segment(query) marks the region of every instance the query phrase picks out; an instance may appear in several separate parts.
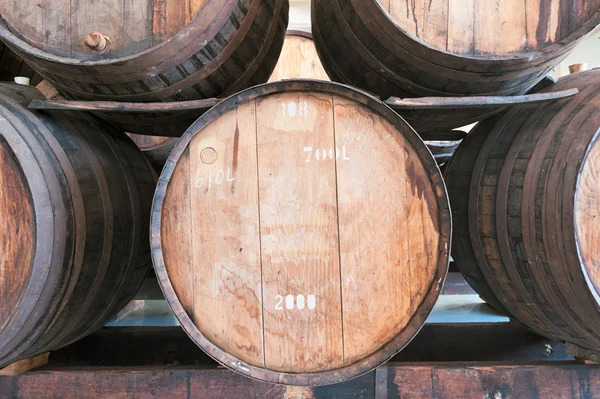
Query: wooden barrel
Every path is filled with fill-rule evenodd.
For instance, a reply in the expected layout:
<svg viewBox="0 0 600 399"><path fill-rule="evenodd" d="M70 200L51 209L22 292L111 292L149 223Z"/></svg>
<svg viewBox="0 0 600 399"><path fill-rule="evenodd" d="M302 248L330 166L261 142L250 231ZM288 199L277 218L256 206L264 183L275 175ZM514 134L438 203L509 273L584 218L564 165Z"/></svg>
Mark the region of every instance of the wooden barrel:
<svg viewBox="0 0 600 399"><path fill-rule="evenodd" d="M303 79L330 80L322 65L316 50L311 33L302 31L288 30L279 59L271 76L269 82L292 79Z"/></svg>
<svg viewBox="0 0 600 399"><path fill-rule="evenodd" d="M600 91L600 68L593 71L574 74L559 80L552 90L578 88L581 92L575 97L553 103L514 107L508 112L480 123L466 138L447 167L446 178L455 224L452 255L466 278L482 297L539 333L600 351L600 251L598 246L600 235Z"/></svg>
<svg viewBox="0 0 600 399"><path fill-rule="evenodd" d="M286 35L282 50L274 70L269 80L270 82L297 78L310 79L328 80L328 77L321 64L315 49L312 37L308 32L288 30ZM129 135L159 172L164 165L169 154L178 140L174 138L155 136L148 136L129 134Z"/></svg>
<svg viewBox="0 0 600 399"><path fill-rule="evenodd" d="M30 79L30 85L37 85L41 80L41 76L37 73L18 56L1 42L0 43L0 82L13 82L15 77L25 77Z"/></svg>
<svg viewBox="0 0 600 399"><path fill-rule="evenodd" d="M230 95L243 89L267 81L275 65L284 40L288 16L288 0L136 0L127 2L112 0L100 0L82 3L60 0L45 2L16 3L12 0L0 0L3 18L0 24L0 37L27 61L37 71L56 86L60 93L69 99L139 102L192 100ZM137 114L126 115L102 114L128 132L178 137L199 115L197 111L183 112L175 117L154 114L141 116ZM166 129L177 130L165 135Z"/></svg>
<svg viewBox="0 0 600 399"><path fill-rule="evenodd" d="M391 96L404 97L483 95L515 95L527 92L570 52L600 21L600 0L557 0L552 2L544 0L458 0L313 0L312 5L312 22L314 39L325 69L333 80L354 85L380 96L384 99ZM486 112L479 109L460 111L411 111L402 114L417 131L442 130L466 125L481 119Z"/></svg>
<svg viewBox="0 0 600 399"><path fill-rule="evenodd" d="M34 98L45 98L32 87L0 84L0 218L2 224L0 238L0 367L18 359L61 347L100 328L135 295L151 264L148 235L148 227L155 176L149 164L126 136L101 126L95 120L77 113L47 114L28 111L27 104Z"/></svg>
<svg viewBox="0 0 600 399"><path fill-rule="evenodd" d="M345 86L320 81L292 80L254 87L222 102L199 119L180 139L170 156L160 178L153 205L151 242L155 271L166 297L185 331L207 353L234 371L265 381L303 385L330 384L360 375L391 358L418 332L434 304L447 271L450 219L444 184L434 159L416 133L393 111L373 97Z"/></svg>

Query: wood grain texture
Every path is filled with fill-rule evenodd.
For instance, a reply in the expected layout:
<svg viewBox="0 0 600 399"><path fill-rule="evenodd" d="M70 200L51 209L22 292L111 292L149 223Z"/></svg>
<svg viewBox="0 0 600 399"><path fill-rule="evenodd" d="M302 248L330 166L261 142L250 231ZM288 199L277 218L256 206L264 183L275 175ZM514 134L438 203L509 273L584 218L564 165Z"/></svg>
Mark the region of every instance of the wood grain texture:
<svg viewBox="0 0 600 399"><path fill-rule="evenodd" d="M154 136L141 135L129 133L126 134L128 135L138 147L159 173L162 169L171 151L177 142L177 138L170 137Z"/></svg>
<svg viewBox="0 0 600 399"><path fill-rule="evenodd" d="M155 177L149 165L131 141L117 131L81 114L58 114L50 115L30 111L26 108L32 98L44 98L34 87L2 84L0 88L0 104L3 152L9 147L12 152L12 165L3 157L3 166L13 168L2 170L2 177L14 181L2 189L11 187L11 196L19 193L19 185L12 176L20 173L30 192L31 201L22 200L11 207L20 206L23 220L8 220L21 223L22 232L11 226L7 238L21 244L21 234L32 234L34 239L27 245L33 257L29 272L25 259L7 268L2 265L2 274L11 270L28 286L18 302L13 301L14 295L19 295L19 282L9 289L17 290L0 299L0 303L13 306L6 312L2 307L5 319L0 322L0 365L59 348L100 328L132 298L144 279L150 265L147 226ZM31 225L27 226L27 206L31 207ZM15 278L3 275L9 282ZM16 256L8 262L18 261Z"/></svg>
<svg viewBox="0 0 600 399"><path fill-rule="evenodd" d="M600 169L600 147L597 137L594 142L590 145L590 149L583 164L579 178L575 206L575 226L581 260L595 290L600 296L600 247L598 244L600 241L600 185L598 185ZM600 101L597 101L599 108L600 106Z"/></svg>
<svg viewBox="0 0 600 399"><path fill-rule="evenodd" d="M447 39L446 48L447 50L460 55L474 55L475 27L474 23L475 19L475 12L476 0L448 0L448 16Z"/></svg>
<svg viewBox="0 0 600 399"><path fill-rule="evenodd" d="M0 218L3 222L3 227L0 231L0 247L2 255L0 259L0 331L8 322L24 293L33 268L34 245L36 232L33 205L33 199L23 171L10 147L2 135L0 135ZM4 134L10 133L6 125L10 126L0 114L0 126L4 125L3 130Z"/></svg>
<svg viewBox="0 0 600 399"><path fill-rule="evenodd" d="M314 43L310 34L304 32L288 31L284 43L279 59L271 76L268 82L290 79L307 79L330 80L322 65L315 48Z"/></svg>
<svg viewBox="0 0 600 399"><path fill-rule="evenodd" d="M257 115L254 103L248 103L224 115L190 143L189 183L190 195L186 200L190 202L191 210L191 229L192 245L194 320L209 340L224 350L252 365L264 366L262 298L261 281L261 252L259 224L256 136Z"/></svg>
<svg viewBox="0 0 600 399"><path fill-rule="evenodd" d="M558 8L551 8L545 0L541 5L527 4L525 0L496 1L450 0L446 1L390 0L391 14L384 9L386 5L375 0L316 0L311 2L313 38L324 67L332 80L358 87L385 99L391 97L409 98L413 97L512 96L524 94L545 76L573 50L578 43L600 23L600 4L590 5L583 3L572 7L571 0L559 1ZM459 112L404 111L400 114L421 134L461 127L493 115L501 110L466 109ZM556 36L553 40L531 39L533 33L541 37L546 34L527 24L536 20L530 13L537 13L540 27L557 17L559 24L554 29Z"/></svg>
<svg viewBox="0 0 600 399"><path fill-rule="evenodd" d="M438 213L429 214L428 208L432 195L426 181L422 167L416 161L414 151L388 122L371 114L368 110L353 102L335 99L336 145L345 149L350 160L337 160L340 242L345 356L346 362L359 360L386 343L400 330L406 326L432 281L438 254L430 252L437 245L429 239L437 236L438 229L430 221L439 217ZM383 219L376 216L386 214Z"/></svg>
<svg viewBox="0 0 600 399"><path fill-rule="evenodd" d="M456 224L454 239L453 256L466 278L476 291L492 305L503 310L538 333L595 350L600 348L597 278L597 224L598 204L596 182L598 149L596 144L600 125L600 70L596 70L570 75L544 91L577 88L581 91L577 96L547 104L520 106L483 122L468 134L447 167L446 179Z"/></svg>
<svg viewBox="0 0 600 399"><path fill-rule="evenodd" d="M278 371L291 372L308 372L332 369L344 364L341 298L335 161L328 155L335 147L332 96L293 92L270 96L257 103L257 119L260 201L260 218L264 306L266 366ZM304 306L297 300L301 294L305 299ZM311 295L315 300L314 308L309 301ZM287 143L283 148L281 139Z"/></svg>
<svg viewBox="0 0 600 399"><path fill-rule="evenodd" d="M68 100L89 100L131 102L156 102L187 101L227 96L244 89L267 81L275 65L283 43L288 19L288 0L239 0L233 1L205 0L98 0L93 2L60 0L67 2L57 17L58 8L48 13L49 0L25 2L12 6L12 0L1 0L0 4L5 20L0 25L0 36L7 42L37 71L53 84ZM172 119L149 111L142 115L114 115L97 113L126 132L178 137L202 112L192 111L182 113L175 118L184 122L173 123ZM89 34L96 32L99 38L105 38L106 46L102 49L84 43ZM46 42L45 37L53 37L66 30L71 40L54 39L60 43L54 46ZM36 13L48 16L43 27L36 22ZM18 18L22 12L27 13L31 7L31 17ZM3 3L10 2L10 7L4 12Z"/></svg>
<svg viewBox="0 0 600 399"><path fill-rule="evenodd" d="M443 185L435 162L421 140L390 109L374 99L345 87L325 82L293 80L255 87L220 103L188 130L167 160L155 198L153 218L153 252L158 279L183 328L210 355L239 372L261 380L302 385L329 383L358 375L390 357L419 329L440 290L447 266L449 220ZM187 260L187 248L178 256L178 246L186 246L188 241L192 243L193 261ZM191 216L179 216L181 203L190 202ZM180 241L180 228L190 228L190 240ZM188 184L188 199L173 194L187 191L172 186Z"/></svg>
<svg viewBox="0 0 600 399"><path fill-rule="evenodd" d="M17 361L1 369L0 370L0 376L16 376L45 365L48 363L49 351L32 357Z"/></svg>

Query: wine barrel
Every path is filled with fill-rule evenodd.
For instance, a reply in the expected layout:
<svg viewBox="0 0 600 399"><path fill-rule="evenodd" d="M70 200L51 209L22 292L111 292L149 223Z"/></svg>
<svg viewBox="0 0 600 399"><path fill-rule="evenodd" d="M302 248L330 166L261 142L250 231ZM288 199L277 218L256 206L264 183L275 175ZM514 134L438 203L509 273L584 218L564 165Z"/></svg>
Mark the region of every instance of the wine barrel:
<svg viewBox="0 0 600 399"><path fill-rule="evenodd" d="M385 98L392 96L403 97L485 95L516 95L525 93L562 60L600 21L600 0L557 0L551 3L544 0L465 0L459 1L437 0L313 0L312 5L313 37L325 69L333 80L354 85ZM459 127L481 120L489 111L478 109L459 111L421 111L403 112L402 116L420 133Z"/></svg>
<svg viewBox="0 0 600 399"><path fill-rule="evenodd" d="M375 98L351 88L322 81L293 80L258 86L225 100L201 117L182 137L171 154L159 180L152 211L151 244L156 273L166 297L185 331L205 352L235 371L260 380L287 384L312 385L333 383L360 375L382 363L406 345L420 329L433 306L447 272L450 219L444 185L438 167L420 138L397 114Z"/></svg>
<svg viewBox="0 0 600 399"><path fill-rule="evenodd" d="M538 333L600 351L600 253L598 245L600 236L600 187L598 183L600 167L600 69L592 71L574 74L559 80L552 90L577 88L581 91L577 96L557 102L515 107L507 112L480 123L465 139L447 166L446 179L455 223L452 256L469 282L482 297L496 307L502 309Z"/></svg>
<svg viewBox="0 0 600 399"><path fill-rule="evenodd" d="M13 82L15 77L24 77L30 79L30 85L37 85L41 80L41 76L38 74L18 56L1 42L0 43L0 82Z"/></svg>
<svg viewBox="0 0 600 399"><path fill-rule="evenodd" d="M148 230L152 196L156 177L147 161L126 136L101 126L90 117L75 113L51 114L29 111L26 106L33 98L44 99L34 87L0 84L0 218L2 224L0 238L0 367L19 359L62 347L100 328L132 298L141 284L151 264Z"/></svg>
<svg viewBox="0 0 600 399"><path fill-rule="evenodd" d="M328 80L328 77L321 64L317 54L310 33L306 32L289 30L286 35L282 50L274 70L268 82L298 78ZM166 137L137 135L133 134L128 134L138 146L157 170L161 170L165 163L170 152L176 143L178 139Z"/></svg>
<svg viewBox="0 0 600 399"><path fill-rule="evenodd" d="M302 31L288 30L279 59L271 76L269 82L292 79L303 79L330 80L323 67L316 51L312 36L310 33Z"/></svg>
<svg viewBox="0 0 600 399"><path fill-rule="evenodd" d="M267 81L275 65L284 40L288 16L288 0L241 0L233 1L211 0L138 0L126 2L113 0L100 0L84 3L59 0L48 2L16 3L12 0L0 0L3 18L0 24L0 37L68 99L143 102L192 100L230 95L243 89ZM100 114L128 132L164 136L180 136L199 115L198 110L179 113L175 116L156 113L143 115Z"/></svg>

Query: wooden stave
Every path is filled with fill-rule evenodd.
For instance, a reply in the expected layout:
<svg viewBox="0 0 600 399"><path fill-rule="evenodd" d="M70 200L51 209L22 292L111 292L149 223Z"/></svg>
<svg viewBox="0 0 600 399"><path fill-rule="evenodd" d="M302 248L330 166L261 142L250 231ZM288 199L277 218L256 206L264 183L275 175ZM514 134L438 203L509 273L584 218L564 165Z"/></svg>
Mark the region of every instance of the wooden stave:
<svg viewBox="0 0 600 399"><path fill-rule="evenodd" d="M578 131L570 125L575 117L584 118L584 112L594 112L593 96L597 104L600 93L600 69L592 73L582 73L560 80L554 88L577 87L583 92L571 100L563 100L553 104L517 107L508 112L483 122L467 137L446 169L446 179L455 219L453 255L466 278L480 295L493 306L508 313L538 333L590 348L600 349L600 335L595 333L600 327L600 303L583 265L580 261L574 221L575 217L574 207L579 175L584 167L584 158L592 144L599 138L599 130L587 125L585 131ZM489 266L491 250L483 248L481 233L478 226L482 221L482 214L467 209L479 209L477 203L481 200L480 181L497 178L497 192L487 193L499 203L491 206L496 212L496 234L504 243L499 249L502 261L495 266ZM523 173L522 193L512 211L521 214L521 223L511 227L503 211L508 209L520 187L515 183L516 173ZM507 158L495 178L492 172L485 173L482 166L487 159L502 158L503 154L511 155L512 161ZM528 254L519 258L514 245L510 248L510 237L517 238L510 230L522 228L524 250ZM526 153L530 153L524 173L515 168L515 161L522 159ZM561 171L560 178L552 178L552 170ZM551 163L544 163L544 158L552 157ZM530 184L537 180L537 188ZM589 123L598 122L598 117Z"/></svg>
<svg viewBox="0 0 600 399"><path fill-rule="evenodd" d="M36 85L42 80L41 76L38 74L3 43L0 41L0 81L13 82L14 78L18 76L29 78L31 85Z"/></svg>
<svg viewBox="0 0 600 399"><path fill-rule="evenodd" d="M408 143L418 147L417 153L425 168L433 172L430 175L432 187L439 204L440 241L438 250L440 255L436 269L436 275L425 298L405 329L376 353L349 366L323 372L295 373L273 371L248 364L225 352L213 344L199 331L179 300L170 281L162 251L161 215L168 184L176 166L195 134L223 113L246 101L268 94L290 90L300 91L309 90L331 94L338 94L374 108L381 114L397 125L405 123L396 113L375 98L350 86L322 81L298 80L287 80L257 86L241 92L223 101L199 118L180 139L172 151L159 178L152 207L151 220L151 250L154 267L160 287L171 308L187 335L208 355L225 366L240 374L256 380L282 384L299 385L324 385L339 382L365 374L385 362L407 345L423 326L436 301L448 270L452 224L448 200L445 191L445 185L436 162L427 148L417 134L404 136Z"/></svg>
<svg viewBox="0 0 600 399"><path fill-rule="evenodd" d="M31 163L19 162L32 176L43 174L38 194L47 189L57 223L44 221L44 211L49 205L32 198L37 205L39 239L48 244L35 246L39 257L33 270L40 278L31 278L22 300L1 333L0 363L4 364L45 351L57 349L98 329L134 296L149 269L150 263L146 228L155 178L150 166L131 142L116 132L102 128L91 118L82 116L33 114L25 108L32 98L42 97L35 89L1 85L3 107L11 118L22 120L13 139L30 146L36 155L32 158L23 158L32 152L20 152L15 155ZM93 237L98 228L97 223L92 223L92 215L95 220L112 218L116 232L104 231L103 247L94 249L92 240L86 241L85 236ZM106 200L115 209L107 207L98 215L93 215ZM83 157L76 152L96 150L91 156ZM105 257L112 250L116 256ZM119 260L119 252L126 254Z"/></svg>
<svg viewBox="0 0 600 399"><path fill-rule="evenodd" d="M155 146L140 148L144 154L157 171L160 172L165 164L168 157L177 142L177 138L171 138L170 140ZM289 37L300 37L313 41L312 35L309 32L294 30L286 30L286 39ZM181 131L185 131L193 122L195 119L190 121ZM157 143L163 137L157 136ZM275 68L278 67L276 63ZM172 119L172 116L168 117Z"/></svg>
<svg viewBox="0 0 600 399"><path fill-rule="evenodd" d="M288 20L288 0L239 0L235 2L227 2L221 9L217 9L217 0L206 5L210 10L203 12L173 38L137 55L113 59L79 60L56 56L32 46L0 22L0 38L57 88L68 100L106 100L143 102L184 100L228 96L248 87L266 82L273 70L282 47ZM147 113L144 117L97 112L99 116L118 126L123 130L135 133L179 137L201 113L189 111L175 115L179 122L175 125L154 114ZM191 59L201 60L196 55L208 48L222 48L222 37L231 36L222 52L198 68ZM239 31L229 31L227 25L231 15L245 15ZM213 16L223 22L219 29L203 30L208 15ZM259 50L249 56L247 47L250 43ZM241 76L228 76L228 71L240 71ZM155 68L160 63L160 69Z"/></svg>
<svg viewBox="0 0 600 399"><path fill-rule="evenodd" d="M521 57L516 55L503 59L487 60L483 58L458 56L435 49L411 37L399 29L374 0L363 2L355 1L341 2L337 0L319 0L312 3L313 34L319 55L327 72L333 80L356 86L386 98L392 96L403 97L451 95L516 95L526 93L572 50L576 44L600 22L600 11L568 37L536 53L525 54ZM471 110L458 113L437 112L403 113L418 132L460 127L492 115ZM333 55L329 48L336 48L338 54L356 54L354 63L343 63L343 57ZM380 59L372 53L377 52L389 60ZM354 22L348 22L348 18L354 18ZM337 34L339 38L331 38Z"/></svg>

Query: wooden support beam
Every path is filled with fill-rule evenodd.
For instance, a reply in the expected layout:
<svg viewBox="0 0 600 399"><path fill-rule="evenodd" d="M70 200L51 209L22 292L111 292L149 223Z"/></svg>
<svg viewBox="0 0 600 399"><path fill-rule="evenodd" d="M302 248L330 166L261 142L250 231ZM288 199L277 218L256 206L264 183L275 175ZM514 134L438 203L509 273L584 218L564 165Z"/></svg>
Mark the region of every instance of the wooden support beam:
<svg viewBox="0 0 600 399"><path fill-rule="evenodd" d="M17 361L1 369L0 370L0 376L16 376L26 372L37 368L47 364L50 352L46 352L35 356ZM7 397L9 396L4 396L0 395L0 397Z"/></svg>

